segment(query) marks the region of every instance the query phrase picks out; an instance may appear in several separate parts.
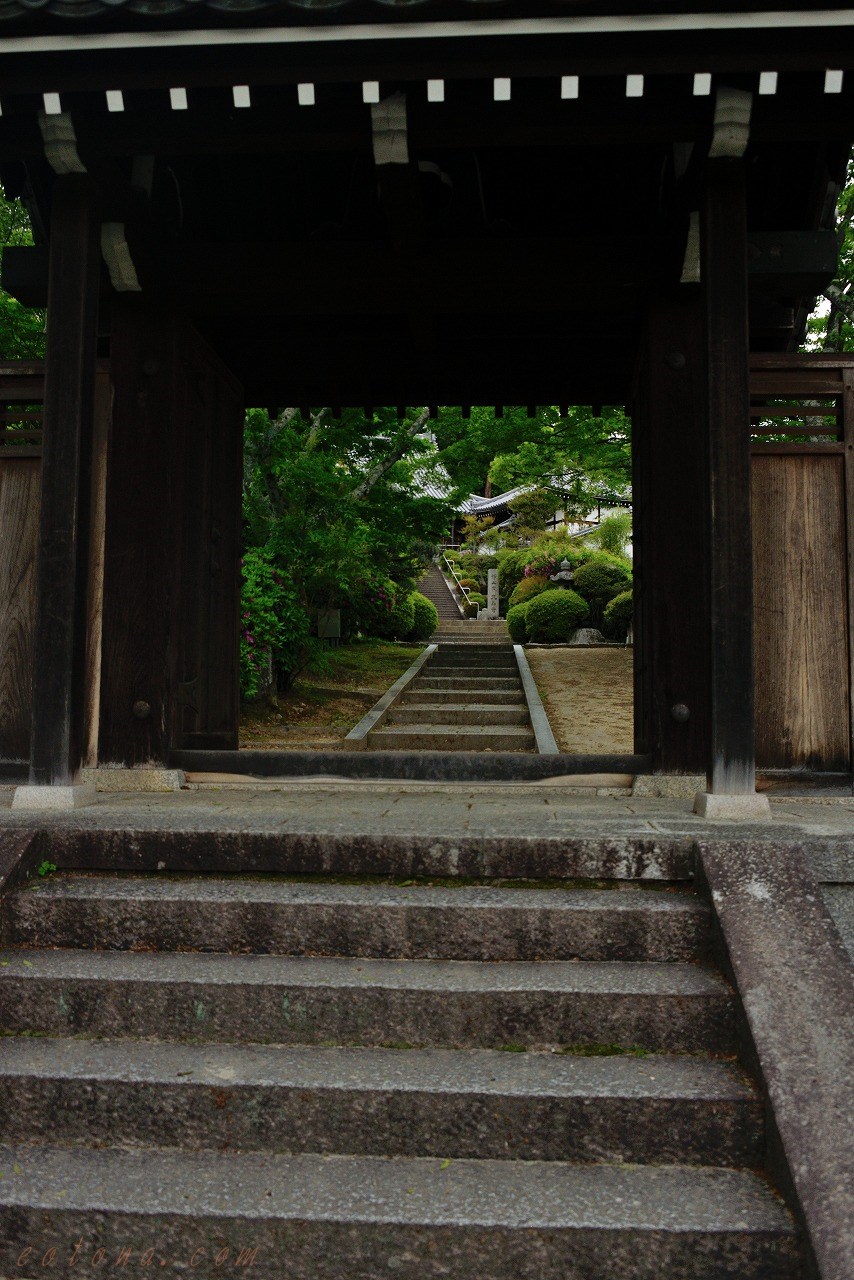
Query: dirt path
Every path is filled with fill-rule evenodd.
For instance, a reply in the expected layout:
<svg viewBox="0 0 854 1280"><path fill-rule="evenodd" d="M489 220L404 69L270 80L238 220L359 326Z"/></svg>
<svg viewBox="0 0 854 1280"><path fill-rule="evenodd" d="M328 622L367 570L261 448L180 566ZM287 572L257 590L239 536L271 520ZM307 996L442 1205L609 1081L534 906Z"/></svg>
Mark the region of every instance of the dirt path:
<svg viewBox="0 0 854 1280"><path fill-rule="evenodd" d="M633 648L616 648L549 647L545 648L527 648L525 652L545 706L560 751L575 754L631 753L633 749Z"/></svg>

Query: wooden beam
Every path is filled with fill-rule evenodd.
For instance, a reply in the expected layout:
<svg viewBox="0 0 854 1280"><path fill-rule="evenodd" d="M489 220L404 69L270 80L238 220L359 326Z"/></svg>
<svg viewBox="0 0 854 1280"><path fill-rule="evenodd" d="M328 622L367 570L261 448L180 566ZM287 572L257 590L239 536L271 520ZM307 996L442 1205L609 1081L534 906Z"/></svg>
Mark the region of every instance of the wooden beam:
<svg viewBox="0 0 854 1280"><path fill-rule="evenodd" d="M624 301L642 287L652 270L655 246L647 235L624 238L618 259L610 236L575 237L569 253L566 240L557 237L519 238L503 240L468 238L394 244L385 240L252 242L185 241L177 248L154 248L129 228L128 241L145 293L169 298L196 315L402 315L413 309L457 310L468 314L506 312L528 307L554 309L556 291L583 293L583 309L587 314L600 296L602 309L613 310L615 300ZM4 252L3 287L28 305L44 305L45 256L39 245Z"/></svg>
<svg viewBox="0 0 854 1280"><path fill-rule="evenodd" d="M442 312L510 312L533 306L552 307L557 291L564 295L567 310L613 310L615 300L624 305L636 302L639 291L660 272L657 240L647 235L623 239L619 259L615 257L610 236L573 237L570 252L565 241L555 237L520 237L498 241L465 237L454 240L419 240L419 227L401 216L392 226L393 242L380 240L315 242L227 242L203 239L181 243L179 248L154 247L146 234L129 228L128 237L138 274L146 293L170 298L195 315L377 315L433 312L440 303ZM751 291L761 297L815 296L832 279L836 268L836 240L833 232L782 232L750 236L748 274ZM43 306L46 300L47 252L44 246L8 247L3 254L2 286L26 306ZM388 174L383 182L402 181L408 191L409 172Z"/></svg>
<svg viewBox="0 0 854 1280"><path fill-rule="evenodd" d="M377 79L384 83L409 80L425 87L427 75L450 80L508 75L558 81L569 63L582 80L588 76L618 78L630 73L690 75L696 71L755 74L772 67L782 71L814 72L822 77L827 67L852 67L845 29L792 30L783 24L716 32L700 21L692 30L628 30L632 19L624 20L623 31L557 36L536 34L485 40L482 34L443 40L409 39L340 40L283 51L283 45L250 43L231 37L225 57L222 44L188 48L170 48L160 35L155 58L150 47L75 51L57 32L56 50L21 55L10 40L3 62L3 83L8 93L41 93L47 82L58 91L106 91L120 83L125 92L159 86L165 90L178 83L202 89L217 85L230 94L232 84L248 84L255 87L286 85L295 90L299 80L326 86L348 83L360 95L362 81ZM227 32L210 33L221 41Z"/></svg>
<svg viewBox="0 0 854 1280"><path fill-rule="evenodd" d="M89 547L90 484L99 267L99 225L90 181L83 174L58 177L53 191L45 373L44 430L35 634L34 641L31 762L30 781L34 784L70 784L81 766L84 748L87 594Z"/></svg>
<svg viewBox="0 0 854 1280"><path fill-rule="evenodd" d="M706 356L710 502L708 528L710 583L710 639L711 735L708 785L711 793L746 795L755 792L755 761L752 546L750 491L749 386L745 181L743 159L709 160L704 183L701 240Z"/></svg>

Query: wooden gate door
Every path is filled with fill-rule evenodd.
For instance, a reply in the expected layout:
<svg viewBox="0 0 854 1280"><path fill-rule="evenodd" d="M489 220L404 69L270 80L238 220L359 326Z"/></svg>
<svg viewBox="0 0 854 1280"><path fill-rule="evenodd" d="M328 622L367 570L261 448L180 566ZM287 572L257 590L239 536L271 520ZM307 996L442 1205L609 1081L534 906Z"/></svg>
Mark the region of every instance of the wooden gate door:
<svg viewBox="0 0 854 1280"><path fill-rule="evenodd" d="M785 355L753 357L751 385L752 483L757 768L850 772L852 763L852 597L854 593L854 500L854 424L851 411L854 392L854 358Z"/></svg>
<svg viewBox="0 0 854 1280"><path fill-rule="evenodd" d="M24 764L30 760L31 697L36 596L36 574L41 493L42 421L45 364L41 361L10 361L0 364L0 761ZM100 678L103 565L103 509L110 413L109 367L101 360L96 367L91 486L91 541L89 545L84 743L86 763L96 763L98 731L98 687Z"/></svg>
<svg viewBox="0 0 854 1280"><path fill-rule="evenodd" d="M41 455L41 405L43 394L43 365L40 361L27 364L15 361L0 365L0 761L29 762L33 639L35 612L35 573L39 523Z"/></svg>

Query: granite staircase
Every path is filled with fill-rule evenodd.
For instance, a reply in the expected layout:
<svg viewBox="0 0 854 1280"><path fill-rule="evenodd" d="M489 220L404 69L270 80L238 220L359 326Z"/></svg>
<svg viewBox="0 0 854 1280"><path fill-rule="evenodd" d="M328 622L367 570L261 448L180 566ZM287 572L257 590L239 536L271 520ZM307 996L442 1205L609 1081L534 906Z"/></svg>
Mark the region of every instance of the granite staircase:
<svg viewBox="0 0 854 1280"><path fill-rule="evenodd" d="M220 856L205 875L64 873L15 891L6 900L0 974L0 1275L95 1277L107 1273L211 1276L247 1270L259 1280L431 1280L793 1280L801 1274L798 1238L790 1215L763 1172L763 1102L736 1061L735 996L710 959L709 914L690 888L689 854L678 849L647 860L591 845L573 864L594 881L544 880L572 863L564 840L536 853L505 854L486 840L406 852L405 841L336 838L298 855L283 842L278 875L251 877Z"/></svg>
<svg viewBox="0 0 854 1280"><path fill-rule="evenodd" d="M462 621L463 617L455 597L447 584L444 576L436 564L432 564L418 583L418 590L435 605L439 616L440 626L447 621Z"/></svg>
<svg viewBox="0 0 854 1280"><path fill-rule="evenodd" d="M374 750L511 751L533 752L536 745L517 662L512 647L442 644L428 660L407 690L394 705L382 726L370 732L369 749Z"/></svg>

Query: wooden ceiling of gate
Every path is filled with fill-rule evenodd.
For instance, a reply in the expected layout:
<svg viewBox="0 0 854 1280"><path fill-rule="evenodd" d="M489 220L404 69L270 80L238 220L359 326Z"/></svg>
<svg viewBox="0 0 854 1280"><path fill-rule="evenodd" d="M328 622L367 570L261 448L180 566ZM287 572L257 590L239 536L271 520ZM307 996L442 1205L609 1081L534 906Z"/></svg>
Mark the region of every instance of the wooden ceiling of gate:
<svg viewBox="0 0 854 1280"><path fill-rule="evenodd" d="M620 403L628 396L647 296L653 291L678 287L711 134L717 83L757 91L760 71L770 69L752 36L726 34L705 41L705 64L683 39L678 53L670 37L609 44L535 39L507 44L443 41L441 50L412 41L301 49L236 43L224 47L32 51L0 63L0 166L8 192L27 194L35 211L37 236L44 240L53 179L37 118L45 106L71 116L79 160L100 187L104 220L123 223L140 286L137 304L169 300L192 318L245 385L250 404ZM830 62L826 34L800 33L797 46L769 30L764 47L777 47L775 92L755 96L748 156L752 342L760 350L785 350L798 341L808 298L826 282L834 253L820 229L829 226L854 120L854 71L837 92L826 92L825 68L844 64L841 45ZM371 96L405 95L407 163L376 165ZM38 247L6 254L3 283L25 303L45 302L46 250ZM698 92L694 72L712 68L711 93ZM442 100L429 100L427 78L442 81ZM103 317L107 327L111 290L105 275ZM233 86L246 86L241 107Z"/></svg>

